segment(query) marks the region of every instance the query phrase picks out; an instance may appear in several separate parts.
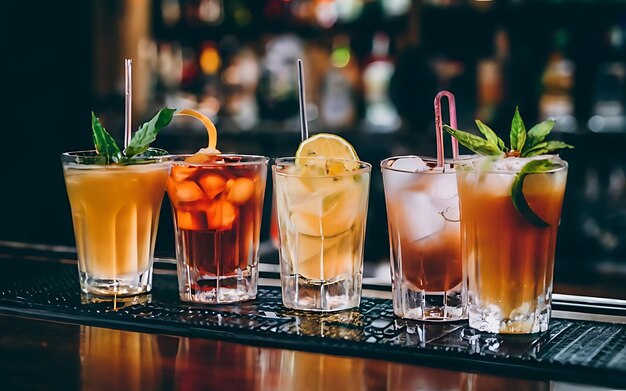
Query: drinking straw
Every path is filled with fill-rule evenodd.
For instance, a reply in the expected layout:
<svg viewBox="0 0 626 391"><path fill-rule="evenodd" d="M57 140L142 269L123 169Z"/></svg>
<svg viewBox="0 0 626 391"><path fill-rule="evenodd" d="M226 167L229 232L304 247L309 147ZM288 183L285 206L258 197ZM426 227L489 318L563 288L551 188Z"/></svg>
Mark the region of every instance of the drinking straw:
<svg viewBox="0 0 626 391"><path fill-rule="evenodd" d="M436 131L437 155L437 167L444 167L444 159L443 130L443 122L441 106L441 101L442 97L447 97L448 102L450 126L455 129L457 128L456 107L454 94L448 91L444 90L437 94L434 100L435 119ZM452 152L454 161L458 160L458 141L453 137L451 137L452 143Z"/></svg>
<svg viewBox="0 0 626 391"><path fill-rule="evenodd" d="M132 59L125 59L125 122L124 148L126 149L130 143L132 130L131 131L132 122L131 124L132 116Z"/></svg>
<svg viewBox="0 0 626 391"><path fill-rule="evenodd" d="M299 95L300 120L301 124L301 141L305 141L308 137L308 128L306 110L305 90L304 81L302 60L298 58L297 64Z"/></svg>

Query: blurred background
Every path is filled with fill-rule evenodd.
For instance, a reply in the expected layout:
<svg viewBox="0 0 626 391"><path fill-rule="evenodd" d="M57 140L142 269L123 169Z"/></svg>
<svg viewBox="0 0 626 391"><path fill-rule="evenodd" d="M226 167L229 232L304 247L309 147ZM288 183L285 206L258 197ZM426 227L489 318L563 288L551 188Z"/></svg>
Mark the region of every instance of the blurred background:
<svg viewBox="0 0 626 391"><path fill-rule="evenodd" d="M514 106L518 104L527 126L552 116L559 120L552 137L577 146L561 155L571 164L557 248L556 291L626 298L626 154L622 151L626 136L625 104L626 100L626 1L610 0L142 0L43 1L9 1L2 5L2 86L5 93L2 152L5 162L16 165L4 171L0 217L0 241L17 241L74 246L69 206L63 183L59 154L65 151L92 148L89 111L94 110L118 142L122 140L124 100L124 57L133 58L133 116L135 128L164 106L196 109L211 117L219 129L219 149L226 152L254 153L274 157L293 155L299 142L298 108L295 59L304 59L310 132L336 132L352 142L361 158L373 165L366 245L367 273L388 273L388 236L379 161L397 154L435 154L433 99L437 91L447 88L456 95L460 129L474 130L473 118L480 118L507 139ZM156 145L173 152L192 152L206 145L206 132L195 122L176 119L158 138ZM158 255L173 255L174 242L170 206L164 202L157 246ZM271 184L269 180L262 236L269 239Z"/></svg>

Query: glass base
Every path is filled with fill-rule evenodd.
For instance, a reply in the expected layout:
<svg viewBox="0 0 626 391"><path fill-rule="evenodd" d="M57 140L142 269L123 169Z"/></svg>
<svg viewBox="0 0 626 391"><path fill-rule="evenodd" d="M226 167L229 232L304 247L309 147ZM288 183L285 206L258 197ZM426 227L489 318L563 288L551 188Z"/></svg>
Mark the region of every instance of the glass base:
<svg viewBox="0 0 626 391"><path fill-rule="evenodd" d="M543 332L548 329L551 310L551 305L544 305L540 306L535 303L526 303L510 312L508 316L504 316L502 311L497 305L481 305L470 303L469 308L469 326L480 331L492 333L507 334L531 334Z"/></svg>
<svg viewBox="0 0 626 391"><path fill-rule="evenodd" d="M360 303L361 293L361 272L341 279L326 281L317 281L311 280L295 275L281 276L283 305L287 308L306 311L318 311L323 312L338 311L358 307Z"/></svg>
<svg viewBox="0 0 626 391"><path fill-rule="evenodd" d="M200 274L191 267L187 265L179 268L179 296L181 301L211 304L228 303L232 303L256 299L257 289L258 268L256 265L240 272L238 275L225 276L205 275Z"/></svg>
<svg viewBox="0 0 626 391"><path fill-rule="evenodd" d="M426 292L422 290L413 290L405 283L398 283L393 285L393 299L394 313L401 318L424 321L443 322L451 322L467 319L466 303L460 291L460 287L456 290L440 292Z"/></svg>
<svg viewBox="0 0 626 391"><path fill-rule="evenodd" d="M85 294L98 297L104 299L124 297L138 295L150 292L152 287L152 267L143 272L133 276L122 276L114 279L108 278L99 278L82 271L79 272L81 291Z"/></svg>

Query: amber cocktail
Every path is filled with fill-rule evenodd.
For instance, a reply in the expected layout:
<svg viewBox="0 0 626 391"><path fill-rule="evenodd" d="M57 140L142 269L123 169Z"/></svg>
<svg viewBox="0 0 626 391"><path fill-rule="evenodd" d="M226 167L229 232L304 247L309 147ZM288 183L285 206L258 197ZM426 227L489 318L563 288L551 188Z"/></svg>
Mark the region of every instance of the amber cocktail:
<svg viewBox="0 0 626 391"><path fill-rule="evenodd" d="M545 224L534 224L516 210L512 198L512 186L522 167L533 159L546 159L546 155L533 158L509 158L492 161L487 158L479 158L457 168L457 172L461 217L462 255L466 263L469 303L469 322L471 327L484 331L496 333L534 333L547 330L550 316L556 236L559 223L567 176L567 163L555 156L548 156L553 168L544 172L528 174L523 182L523 195L528 205Z"/></svg>
<svg viewBox="0 0 626 391"><path fill-rule="evenodd" d="M128 296L151 291L153 257L161 205L170 168L169 156L159 156L131 159L129 164L99 164L100 158L95 151L63 153L62 161L66 187L71 207L78 259L81 290L85 293L100 296Z"/></svg>
<svg viewBox="0 0 626 391"><path fill-rule="evenodd" d="M167 186L167 190L174 216L180 299L185 301L211 303L235 302L255 298L257 291L259 238L268 159L260 156L216 154L212 155L179 156L174 160Z"/></svg>

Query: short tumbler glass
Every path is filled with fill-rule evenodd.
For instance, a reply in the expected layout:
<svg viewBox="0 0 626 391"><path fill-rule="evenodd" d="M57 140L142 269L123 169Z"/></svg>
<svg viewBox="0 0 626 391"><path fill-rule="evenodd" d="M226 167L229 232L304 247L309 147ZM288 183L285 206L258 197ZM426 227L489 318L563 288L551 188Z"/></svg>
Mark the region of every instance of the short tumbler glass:
<svg viewBox="0 0 626 391"><path fill-rule="evenodd" d="M397 156L383 160L381 164L388 219L394 314L403 318L430 321L455 321L467 318L466 307L466 290L462 280L462 270L459 211L455 168L453 162L447 160L442 168L436 168L436 159L413 156Z"/></svg>
<svg viewBox="0 0 626 391"><path fill-rule="evenodd" d="M99 297L123 297L149 292L152 286L153 257L161 205L171 164L169 156L148 156L135 158L136 164L120 165L114 164L104 165L95 150L63 153L61 157L66 187L71 208L77 251L81 292Z"/></svg>
<svg viewBox="0 0 626 391"><path fill-rule="evenodd" d="M327 160L312 158L279 158L272 167L277 211L283 304L290 309L317 311L334 311L357 307L360 303L362 282L363 254L371 165L360 161ZM343 167L350 166L352 171L340 170L333 174L323 167ZM321 167L318 173L301 167Z"/></svg>
<svg viewBox="0 0 626 391"><path fill-rule="evenodd" d="M546 172L527 174L522 181L522 194L517 193L517 208L512 199L514 182L519 181L521 168L532 159L524 158L510 158L492 161L487 158L478 158L459 165L457 172L461 216L462 256L466 266L465 270L468 287L469 326L484 332L512 334L527 334L547 331L550 320L556 238L566 184L567 172L567 163L557 157L541 156L533 159L550 159L554 168ZM532 221L518 211L520 198L537 217Z"/></svg>
<svg viewBox="0 0 626 391"><path fill-rule="evenodd" d="M268 158L263 156L228 154L206 155L206 160L190 155L175 155L167 185L167 190L174 218L179 294L181 301L208 303L228 303L254 299L257 294L259 240L264 196L266 182Z"/></svg>

